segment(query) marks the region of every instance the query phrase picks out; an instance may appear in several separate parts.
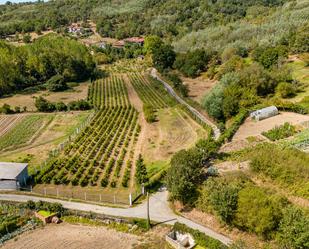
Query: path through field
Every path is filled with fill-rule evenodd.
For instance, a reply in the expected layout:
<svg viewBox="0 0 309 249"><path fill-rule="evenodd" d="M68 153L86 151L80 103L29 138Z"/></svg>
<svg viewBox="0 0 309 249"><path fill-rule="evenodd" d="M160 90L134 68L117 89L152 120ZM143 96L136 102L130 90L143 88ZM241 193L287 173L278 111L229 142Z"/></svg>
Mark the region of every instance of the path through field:
<svg viewBox="0 0 309 249"><path fill-rule="evenodd" d="M119 232L103 227L88 226L63 223L57 225L53 224L23 234L12 240L11 240L4 244L3 249L59 249L63 248L68 249L86 248L97 249L109 248L118 249L127 249L132 248L133 244L138 243L138 237L134 235Z"/></svg>
<svg viewBox="0 0 309 249"><path fill-rule="evenodd" d="M138 206L131 208L114 208L82 203L73 202L65 201L54 199L22 195L4 194L0 194L0 200L14 201L21 202L25 202L29 200L38 201L40 200L54 203L57 202L62 204L65 208L108 215L120 217L124 217L147 218L147 205L145 202ZM201 225L183 217L177 215L173 213L169 206L168 199L168 191L162 191L156 193L151 196L149 201L150 211L150 217L152 221L163 222L170 224L173 224L177 221L181 223L185 224L190 227L198 230L205 233L205 234L218 240L225 244L230 244L232 241L227 237L223 235L218 233L210 228Z"/></svg>

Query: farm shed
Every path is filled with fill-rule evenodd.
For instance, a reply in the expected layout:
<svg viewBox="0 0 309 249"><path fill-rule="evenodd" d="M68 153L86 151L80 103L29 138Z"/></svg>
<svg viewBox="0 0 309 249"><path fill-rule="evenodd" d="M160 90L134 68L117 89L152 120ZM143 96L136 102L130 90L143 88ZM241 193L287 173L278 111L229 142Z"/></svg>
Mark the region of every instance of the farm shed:
<svg viewBox="0 0 309 249"><path fill-rule="evenodd" d="M251 113L250 116L251 118L256 120L258 121L272 117L278 115L279 112L276 106L269 106L271 107L262 108L264 109L257 110Z"/></svg>
<svg viewBox="0 0 309 249"><path fill-rule="evenodd" d="M24 163L16 163L0 162L0 190L16 190L23 186L25 186L28 178L28 164Z"/></svg>

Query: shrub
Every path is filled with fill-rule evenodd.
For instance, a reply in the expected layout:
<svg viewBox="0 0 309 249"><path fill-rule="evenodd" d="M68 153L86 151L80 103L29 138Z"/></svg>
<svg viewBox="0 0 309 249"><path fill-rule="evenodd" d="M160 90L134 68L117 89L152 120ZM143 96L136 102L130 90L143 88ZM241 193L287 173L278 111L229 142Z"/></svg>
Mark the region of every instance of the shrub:
<svg viewBox="0 0 309 249"><path fill-rule="evenodd" d="M45 99L41 96L35 99L35 105L38 111L43 112L51 112L55 111L56 107L54 106L56 105L52 103Z"/></svg>
<svg viewBox="0 0 309 249"><path fill-rule="evenodd" d="M154 107L148 104L144 104L143 106L143 110L145 117L145 118L148 123L152 123L156 121L156 118L155 111Z"/></svg>
<svg viewBox="0 0 309 249"><path fill-rule="evenodd" d="M268 138L272 141L274 141L292 136L296 133L296 130L294 126L286 122L282 125L274 128L266 132L264 132L261 134Z"/></svg>
<svg viewBox="0 0 309 249"><path fill-rule="evenodd" d="M11 109L11 106L5 103L6 104L2 104L4 105L0 108L0 113L7 114L13 114L14 112L15 111Z"/></svg>
<svg viewBox="0 0 309 249"><path fill-rule="evenodd" d="M54 92L63 91L67 89L68 89L68 85L66 84L65 79L62 75L57 74L48 80L46 84L48 90Z"/></svg>
<svg viewBox="0 0 309 249"><path fill-rule="evenodd" d="M296 93L296 89L294 85L290 83L285 82L281 82L277 85L276 90L276 95L277 93L280 97L285 98L293 97Z"/></svg>
<svg viewBox="0 0 309 249"><path fill-rule="evenodd" d="M136 165L135 180L138 185L140 185L148 182L149 179L148 178L147 170L142 157L140 154L136 162Z"/></svg>

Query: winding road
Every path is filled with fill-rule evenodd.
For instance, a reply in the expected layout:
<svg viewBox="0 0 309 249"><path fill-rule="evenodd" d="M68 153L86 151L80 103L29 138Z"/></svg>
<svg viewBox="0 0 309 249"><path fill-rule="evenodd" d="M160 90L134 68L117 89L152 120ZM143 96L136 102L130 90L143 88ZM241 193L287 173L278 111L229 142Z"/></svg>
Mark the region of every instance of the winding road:
<svg viewBox="0 0 309 249"><path fill-rule="evenodd" d="M57 202L62 204L65 208L75 210L84 211L113 216L122 217L147 218L147 203L144 203L138 206L130 208L115 208L83 203L66 201L48 198L27 195L5 194L0 194L0 201L26 202L30 200L34 201L38 201L40 200L53 203ZM173 224L177 221L186 225L191 228L196 229L215 239L216 239L227 245L232 242L229 238L212 230L211 228L205 227L183 217L177 215L170 209L167 198L168 198L168 191L162 191L154 194L150 196L149 200L150 212L150 217L152 221L161 222L169 224Z"/></svg>
<svg viewBox="0 0 309 249"><path fill-rule="evenodd" d="M159 77L155 68L152 68L151 73L150 75L154 78L161 82L169 93L171 95L181 104L186 106L189 110L192 113L201 121L212 128L214 137L215 140L219 139L221 133L220 132L219 128L212 122L203 115L200 112L190 105L179 96L170 85Z"/></svg>

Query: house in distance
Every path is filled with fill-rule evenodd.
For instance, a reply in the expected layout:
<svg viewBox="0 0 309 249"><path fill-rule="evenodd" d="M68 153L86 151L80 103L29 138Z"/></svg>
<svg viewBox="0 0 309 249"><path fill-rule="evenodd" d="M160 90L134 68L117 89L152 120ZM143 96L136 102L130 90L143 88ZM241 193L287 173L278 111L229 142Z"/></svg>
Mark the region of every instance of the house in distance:
<svg viewBox="0 0 309 249"><path fill-rule="evenodd" d="M17 190L26 185L28 177L28 164L26 163L18 163L0 162L0 190Z"/></svg>

